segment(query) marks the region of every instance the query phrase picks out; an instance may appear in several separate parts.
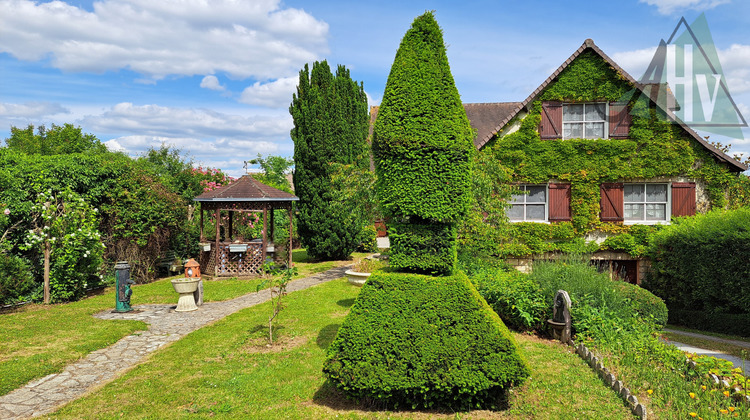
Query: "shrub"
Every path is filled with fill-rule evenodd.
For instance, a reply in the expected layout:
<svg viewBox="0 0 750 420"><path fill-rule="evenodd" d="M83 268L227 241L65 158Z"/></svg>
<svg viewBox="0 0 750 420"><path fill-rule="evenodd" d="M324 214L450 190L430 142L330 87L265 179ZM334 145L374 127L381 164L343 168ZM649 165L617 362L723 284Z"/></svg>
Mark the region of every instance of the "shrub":
<svg viewBox="0 0 750 420"><path fill-rule="evenodd" d="M736 314L714 313L703 311L693 311L681 309L673 309L669 311L669 323L701 330L746 337L750 337L750 314Z"/></svg>
<svg viewBox="0 0 750 420"><path fill-rule="evenodd" d="M393 259L390 263L401 270L432 273L449 273L455 265L456 233L455 224L465 215L471 200L471 179L470 156L474 152L473 139L474 135L451 74L441 30L430 11L415 19L411 27L403 37L390 72L373 131L373 154L377 176L376 188L384 214L398 226L399 236L391 236ZM433 245L447 248L437 250ZM427 239L430 234L436 239ZM416 240L413 245L406 242Z"/></svg>
<svg viewBox="0 0 750 420"><path fill-rule="evenodd" d="M4 254L0 251L0 305L5 305L14 303L28 298L35 288L34 280L30 265L27 260L17 256Z"/></svg>
<svg viewBox="0 0 750 420"><path fill-rule="evenodd" d="M617 281L612 284L624 299L628 299L636 315L640 317L651 319L658 325L662 327L666 325L668 318L668 310L666 305L663 300L647 290L636 285L621 281Z"/></svg>
<svg viewBox="0 0 750 420"><path fill-rule="evenodd" d="M377 231L374 225L366 226L362 232L362 241L357 251L363 252L367 252L369 253L378 251L377 236Z"/></svg>
<svg viewBox="0 0 750 420"><path fill-rule="evenodd" d="M750 314L750 265L746 262L750 261L750 208L741 208L736 210L719 210L691 217L677 219L672 225L666 226L654 235L648 252L652 260L652 275L644 282L644 286L665 300L670 309L702 310L721 313Z"/></svg>
<svg viewBox="0 0 750 420"><path fill-rule="evenodd" d="M364 286L328 351L323 370L329 379L341 390L353 398L379 401L394 407L427 407L438 406L461 410L477 407L498 408L509 386L519 384L529 376L529 370L507 328L481 297L464 274L448 277L435 277L379 272L372 275Z"/></svg>
<svg viewBox="0 0 750 420"><path fill-rule="evenodd" d="M521 330L533 330L541 328L548 317L550 310L546 297L542 294L538 283L530 279L528 275L521 273L514 269L509 270L487 270L476 274L472 279L477 286L478 291L506 324L513 328Z"/></svg>

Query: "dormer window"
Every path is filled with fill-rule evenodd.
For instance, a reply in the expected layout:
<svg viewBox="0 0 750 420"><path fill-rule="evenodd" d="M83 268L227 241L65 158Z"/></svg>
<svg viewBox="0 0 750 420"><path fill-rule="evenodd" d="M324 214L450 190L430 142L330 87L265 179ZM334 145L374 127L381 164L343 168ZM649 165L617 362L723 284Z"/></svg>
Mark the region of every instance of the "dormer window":
<svg viewBox="0 0 750 420"><path fill-rule="evenodd" d="M562 111L563 139L596 139L600 138L605 139L608 133L607 126L607 103L577 103L573 104L563 104Z"/></svg>
<svg viewBox="0 0 750 420"><path fill-rule="evenodd" d="M628 138L631 118L627 103L617 102L601 102L575 103L556 101L543 101L539 131L540 139L623 139Z"/></svg>

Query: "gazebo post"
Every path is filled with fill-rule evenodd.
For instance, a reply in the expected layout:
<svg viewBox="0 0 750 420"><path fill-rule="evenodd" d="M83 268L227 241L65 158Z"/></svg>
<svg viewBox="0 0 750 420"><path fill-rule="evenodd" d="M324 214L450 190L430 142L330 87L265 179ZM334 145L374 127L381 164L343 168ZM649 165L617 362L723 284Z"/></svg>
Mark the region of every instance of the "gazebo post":
<svg viewBox="0 0 750 420"><path fill-rule="evenodd" d="M216 227L215 238L215 271L214 275L218 277L219 270L220 252L219 246L220 240L220 208L218 205L215 211L215 223Z"/></svg>
<svg viewBox="0 0 750 420"><path fill-rule="evenodd" d="M288 263L287 267L290 268L292 267L292 252L293 242L292 244L293 236L293 206L291 202L289 204L289 233L288 256Z"/></svg>
<svg viewBox="0 0 750 420"><path fill-rule="evenodd" d="M202 242L204 241L204 208L203 203L199 203L201 204L200 218L199 241Z"/></svg>
<svg viewBox="0 0 750 420"><path fill-rule="evenodd" d="M229 213L228 218L229 216L228 223L228 229L227 234L228 242L232 242L233 238L234 238L233 225L233 213L235 213L231 210L227 213Z"/></svg>
<svg viewBox="0 0 750 420"><path fill-rule="evenodd" d="M270 236L270 241L274 242L274 248L275 246L274 237L275 237L274 233L275 229L275 224L274 220L275 216L275 209L273 205L272 204L270 211L270 233L269 238Z"/></svg>
<svg viewBox="0 0 750 420"><path fill-rule="evenodd" d="M267 221L268 211L268 204L264 202L263 211L263 233L262 244L263 250L262 248L263 263L265 263L267 255L267 227L268 225Z"/></svg>

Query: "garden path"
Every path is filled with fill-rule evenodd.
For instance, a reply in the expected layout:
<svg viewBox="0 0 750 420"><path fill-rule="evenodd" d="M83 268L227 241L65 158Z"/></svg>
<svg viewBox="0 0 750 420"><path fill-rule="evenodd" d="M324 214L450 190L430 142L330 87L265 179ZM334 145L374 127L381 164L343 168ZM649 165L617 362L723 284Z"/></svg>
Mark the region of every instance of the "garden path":
<svg viewBox="0 0 750 420"><path fill-rule="evenodd" d="M744 374L746 375L750 374L750 360L744 361L740 358L720 351L703 349L686 344L670 340L667 342L686 352L693 353L700 356L710 356L726 360L732 362L735 368L743 368L744 364ZM672 332L703 339L731 344L750 349L750 343L734 340L730 340L717 337L700 334L674 330L664 328L664 332Z"/></svg>
<svg viewBox="0 0 750 420"><path fill-rule="evenodd" d="M31 382L20 388L0 397L0 419L23 419L48 414L61 406L105 385L120 376L127 370L146 360L151 353L169 343L176 341L191 332L240 310L268 301L271 292L267 289L255 293L251 293L228 301L204 303L198 310L190 312L174 312L175 305L155 304L137 305L133 308L140 313L116 313L109 311L99 313L93 316L103 319L141 320L150 325L147 331L140 331L125 337L109 347L92 352L81 360L68 366L60 373L53 374ZM331 269L325 272L292 281L287 288L288 292L299 291L321 283L344 277L344 273L350 266Z"/></svg>

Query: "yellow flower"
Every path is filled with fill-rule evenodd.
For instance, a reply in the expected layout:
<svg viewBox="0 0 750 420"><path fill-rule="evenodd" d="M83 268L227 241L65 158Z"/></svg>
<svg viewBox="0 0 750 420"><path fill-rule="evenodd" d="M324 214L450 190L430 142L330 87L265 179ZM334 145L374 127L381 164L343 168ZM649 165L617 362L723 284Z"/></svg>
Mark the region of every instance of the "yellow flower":
<svg viewBox="0 0 750 420"><path fill-rule="evenodd" d="M695 393L690 392L689 395L691 399L694 399L695 397Z"/></svg>
<svg viewBox="0 0 750 420"><path fill-rule="evenodd" d="M653 390L651 389L649 389L645 392L650 395L653 394Z"/></svg>
<svg viewBox="0 0 750 420"><path fill-rule="evenodd" d="M697 415L697 413L695 412L691 412L688 414L692 417L696 417Z"/></svg>
<svg viewBox="0 0 750 420"><path fill-rule="evenodd" d="M723 414L728 414L728 410L724 409L722 409L719 411Z"/></svg>
<svg viewBox="0 0 750 420"><path fill-rule="evenodd" d="M705 385L702 385L701 388L704 392L707 388Z"/></svg>
<svg viewBox="0 0 750 420"><path fill-rule="evenodd" d="M730 392L728 391L723 391L724 396L728 397L730 396Z"/></svg>
<svg viewBox="0 0 750 420"><path fill-rule="evenodd" d="M729 412L734 412L736 408L731 406L729 407L728 408Z"/></svg>

